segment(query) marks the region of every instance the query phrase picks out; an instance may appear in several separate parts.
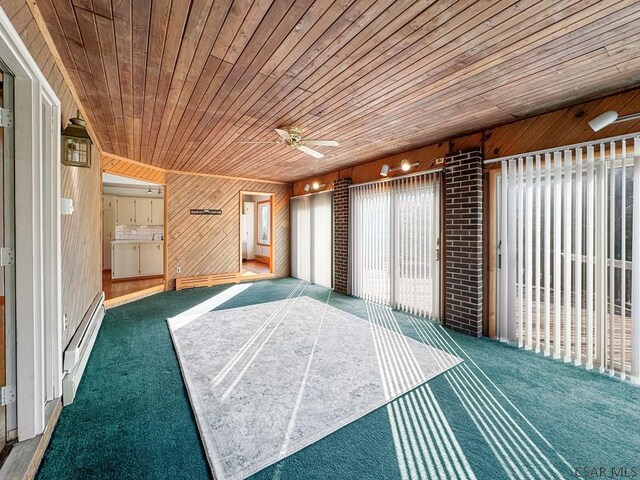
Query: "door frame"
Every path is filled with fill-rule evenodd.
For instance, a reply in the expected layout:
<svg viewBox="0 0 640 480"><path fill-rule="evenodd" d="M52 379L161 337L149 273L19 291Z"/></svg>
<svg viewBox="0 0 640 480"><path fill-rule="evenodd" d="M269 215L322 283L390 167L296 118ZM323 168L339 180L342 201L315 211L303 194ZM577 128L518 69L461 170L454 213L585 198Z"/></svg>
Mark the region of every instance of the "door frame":
<svg viewBox="0 0 640 480"><path fill-rule="evenodd" d="M7 418L7 429L17 428L18 439L22 441L43 433L45 426L45 402L62 395L62 342L61 273L60 183L60 149L61 109L59 100L4 11L0 8L0 57L14 76L14 118L15 144L22 146L15 151L15 224L16 302L15 357L7 369L14 368L17 393L16 416Z"/></svg>
<svg viewBox="0 0 640 480"><path fill-rule="evenodd" d="M238 237L239 249L239 266L238 275L241 280L242 278L242 235L241 231L242 215L242 210L243 196L247 195L268 196L270 204L270 250L269 273L260 275L252 275L246 278L256 279L273 277L275 274L275 260L274 256L275 250L275 241L274 234L275 230L274 226L275 220L274 203L275 193L269 192L245 191L239 191L239 206L238 210L239 214L238 219L239 233ZM258 216L258 208L256 208L256 219ZM262 201L260 203L264 203L267 201Z"/></svg>

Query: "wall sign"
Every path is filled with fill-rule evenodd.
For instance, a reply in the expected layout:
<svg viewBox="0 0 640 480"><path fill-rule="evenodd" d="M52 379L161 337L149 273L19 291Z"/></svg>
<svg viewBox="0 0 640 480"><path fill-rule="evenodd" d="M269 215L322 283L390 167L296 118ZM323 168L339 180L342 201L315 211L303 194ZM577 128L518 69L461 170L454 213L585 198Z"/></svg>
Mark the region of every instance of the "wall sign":
<svg viewBox="0 0 640 480"><path fill-rule="evenodd" d="M222 210L220 209L190 209L190 214L193 215L222 215Z"/></svg>

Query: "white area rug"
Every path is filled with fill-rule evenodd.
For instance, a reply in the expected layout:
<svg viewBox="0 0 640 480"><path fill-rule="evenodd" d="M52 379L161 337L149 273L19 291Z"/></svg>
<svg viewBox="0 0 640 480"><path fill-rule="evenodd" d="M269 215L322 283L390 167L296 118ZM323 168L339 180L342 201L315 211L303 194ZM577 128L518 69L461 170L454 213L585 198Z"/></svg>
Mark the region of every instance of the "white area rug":
<svg viewBox="0 0 640 480"><path fill-rule="evenodd" d="M208 313L186 322L178 318L167 320L211 468L218 479L238 479L246 477L313 443L418 386L460 362L458 358L391 331L394 319L389 310L378 307L369 310L374 318L369 322L313 299L303 296L274 302ZM404 372L401 365L412 365L411 372Z"/></svg>

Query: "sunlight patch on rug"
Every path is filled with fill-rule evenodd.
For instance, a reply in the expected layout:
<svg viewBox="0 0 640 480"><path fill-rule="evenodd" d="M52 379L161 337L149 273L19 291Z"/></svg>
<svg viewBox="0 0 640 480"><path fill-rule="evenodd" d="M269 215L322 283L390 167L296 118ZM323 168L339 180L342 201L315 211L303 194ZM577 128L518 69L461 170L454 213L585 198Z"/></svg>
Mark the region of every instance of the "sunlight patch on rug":
<svg viewBox="0 0 640 480"><path fill-rule="evenodd" d="M252 474L315 442L431 379L460 362L459 358L408 338L376 322L371 323L329 305L323 302L304 296L301 290L285 300L207 313L176 329L169 327L211 468L218 479L240 479ZM411 359L412 375L395 375L381 370L380 365L402 362L401 355Z"/></svg>

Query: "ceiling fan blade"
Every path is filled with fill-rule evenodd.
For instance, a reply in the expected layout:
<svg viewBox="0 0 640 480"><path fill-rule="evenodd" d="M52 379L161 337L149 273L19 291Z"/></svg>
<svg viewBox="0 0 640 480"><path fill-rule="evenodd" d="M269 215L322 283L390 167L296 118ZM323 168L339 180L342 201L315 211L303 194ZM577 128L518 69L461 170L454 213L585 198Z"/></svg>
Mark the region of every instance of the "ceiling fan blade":
<svg viewBox="0 0 640 480"><path fill-rule="evenodd" d="M241 141L236 143L245 144L280 144L283 142L277 141Z"/></svg>
<svg viewBox="0 0 640 480"><path fill-rule="evenodd" d="M339 142L332 140L304 140L302 143L305 145L320 146L330 146L335 147L339 146Z"/></svg>
<svg viewBox="0 0 640 480"><path fill-rule="evenodd" d="M280 137L286 141L290 141L292 140L290 135L287 131L282 129L276 128L275 130Z"/></svg>
<svg viewBox="0 0 640 480"><path fill-rule="evenodd" d="M301 151L316 158L323 158L324 156L323 154L314 150L303 145L298 145L294 148L296 148Z"/></svg>

